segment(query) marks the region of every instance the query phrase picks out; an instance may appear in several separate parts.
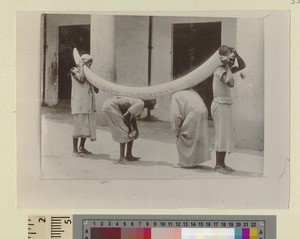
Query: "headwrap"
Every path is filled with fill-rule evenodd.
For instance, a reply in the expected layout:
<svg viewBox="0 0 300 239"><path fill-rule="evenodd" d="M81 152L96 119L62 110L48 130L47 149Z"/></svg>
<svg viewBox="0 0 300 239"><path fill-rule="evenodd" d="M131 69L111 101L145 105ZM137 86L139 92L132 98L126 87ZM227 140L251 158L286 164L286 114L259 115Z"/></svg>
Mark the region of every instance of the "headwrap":
<svg viewBox="0 0 300 239"><path fill-rule="evenodd" d="M227 53L232 53L231 48L225 45L222 45L218 50L218 51L221 56L225 56L229 54Z"/></svg>
<svg viewBox="0 0 300 239"><path fill-rule="evenodd" d="M223 61L227 61L231 64L229 65L233 65L235 61L235 54L233 53L231 48L225 45L222 45L219 49L218 51L220 55L220 59L223 63Z"/></svg>
<svg viewBox="0 0 300 239"><path fill-rule="evenodd" d="M83 54L81 57L82 61L85 63L90 62L88 61L93 61L93 58L88 54Z"/></svg>

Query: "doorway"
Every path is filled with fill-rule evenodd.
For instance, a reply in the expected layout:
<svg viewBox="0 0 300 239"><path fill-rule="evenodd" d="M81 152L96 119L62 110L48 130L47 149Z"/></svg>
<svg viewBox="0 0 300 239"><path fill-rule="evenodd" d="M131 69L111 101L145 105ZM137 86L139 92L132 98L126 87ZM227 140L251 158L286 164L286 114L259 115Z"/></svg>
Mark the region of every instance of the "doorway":
<svg viewBox="0 0 300 239"><path fill-rule="evenodd" d="M73 59L73 50L75 46L78 50L80 55L85 54L90 54L90 25L72 25L70 26L59 26L59 44L58 49L59 54L58 59L59 57L58 80L58 97L59 103L65 102L69 102L71 98L71 82L70 69L76 65Z"/></svg>
<svg viewBox="0 0 300 239"><path fill-rule="evenodd" d="M176 79L190 72L206 61L221 45L221 22L210 22L208 23L193 23L173 24L173 79ZM210 107L213 100L212 82L213 76L210 76L204 81L194 87L194 89L202 98L207 107L209 114L209 119L211 119Z"/></svg>

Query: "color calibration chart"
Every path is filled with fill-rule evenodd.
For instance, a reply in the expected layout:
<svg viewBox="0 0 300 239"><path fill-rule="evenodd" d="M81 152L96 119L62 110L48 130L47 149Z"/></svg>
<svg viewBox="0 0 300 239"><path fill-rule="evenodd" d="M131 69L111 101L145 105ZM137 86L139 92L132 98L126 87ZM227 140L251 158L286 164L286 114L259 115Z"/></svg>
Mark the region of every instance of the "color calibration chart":
<svg viewBox="0 0 300 239"><path fill-rule="evenodd" d="M178 216L172 215L85 215L59 216L42 216L29 216L32 228L29 232L28 239L53 239L57 238L66 239L276 239L276 216L252 216L196 215L186 216L182 215ZM45 219L45 223L41 218Z"/></svg>

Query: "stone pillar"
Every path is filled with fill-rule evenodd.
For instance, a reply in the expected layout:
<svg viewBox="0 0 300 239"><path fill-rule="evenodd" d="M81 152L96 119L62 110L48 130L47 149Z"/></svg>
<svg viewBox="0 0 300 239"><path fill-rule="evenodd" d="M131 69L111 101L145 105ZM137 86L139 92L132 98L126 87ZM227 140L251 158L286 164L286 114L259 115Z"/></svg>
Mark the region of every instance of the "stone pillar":
<svg viewBox="0 0 300 239"><path fill-rule="evenodd" d="M93 58L93 62L92 69L96 74L110 81L115 82L115 76L114 51L114 16L105 16L91 15L91 54ZM103 126L107 125L105 116L102 111L103 102L108 98L105 93L101 91L96 95L97 113L97 124Z"/></svg>

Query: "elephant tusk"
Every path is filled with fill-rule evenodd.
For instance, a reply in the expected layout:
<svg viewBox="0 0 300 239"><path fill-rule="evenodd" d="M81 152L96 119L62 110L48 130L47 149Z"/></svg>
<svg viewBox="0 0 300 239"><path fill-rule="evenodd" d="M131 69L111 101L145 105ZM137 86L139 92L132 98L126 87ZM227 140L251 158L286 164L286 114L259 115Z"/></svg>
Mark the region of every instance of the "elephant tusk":
<svg viewBox="0 0 300 239"><path fill-rule="evenodd" d="M165 95L174 93L175 92L193 87L206 79L213 74L216 68L223 65L220 60L220 56L217 50L208 60L191 72L175 80L160 84L152 86L142 87L135 87L119 85L108 81L92 72L87 66L84 66L84 73L86 78L91 84L100 89L106 93L111 96L116 95L126 96L131 97L143 99L153 99L161 97ZM76 48L74 48L73 54L75 62L78 63L80 57Z"/></svg>

